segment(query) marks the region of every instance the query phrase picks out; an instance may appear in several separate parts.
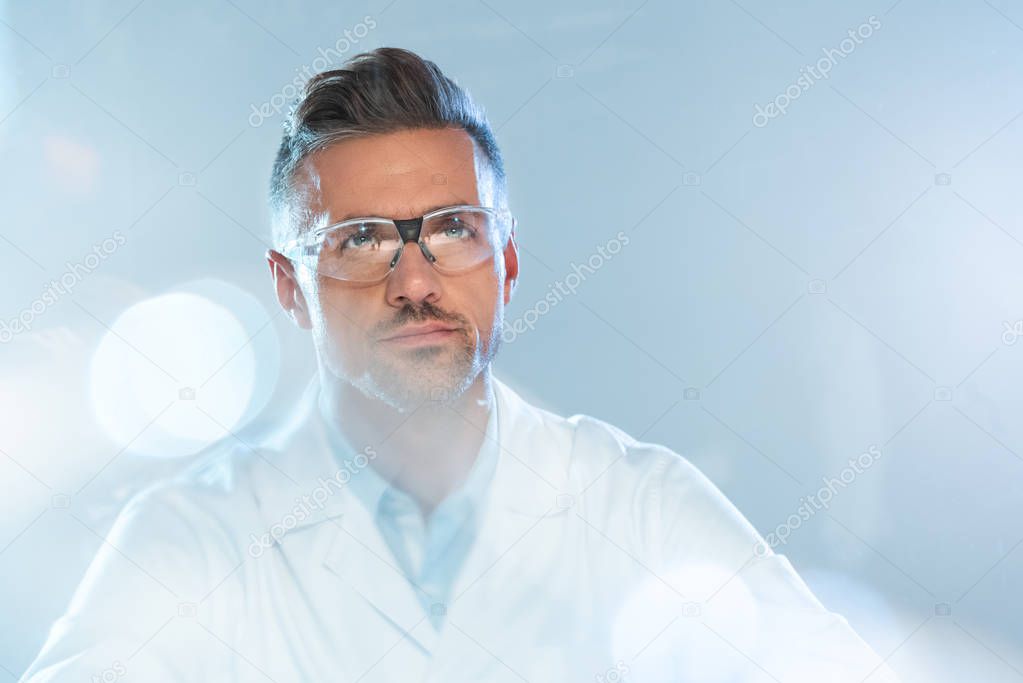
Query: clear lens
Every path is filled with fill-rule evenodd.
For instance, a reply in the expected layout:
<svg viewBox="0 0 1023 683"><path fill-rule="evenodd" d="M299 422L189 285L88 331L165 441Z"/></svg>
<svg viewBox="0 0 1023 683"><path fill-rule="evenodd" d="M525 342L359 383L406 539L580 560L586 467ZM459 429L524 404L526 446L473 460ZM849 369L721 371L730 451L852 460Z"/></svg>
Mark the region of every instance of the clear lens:
<svg viewBox="0 0 1023 683"><path fill-rule="evenodd" d="M290 244L285 255L298 260L318 273L336 279L360 282L373 282L383 280L394 266L403 245L401 236L392 220L363 220L329 229L309 242L295 242ZM494 256L508 217L488 209L473 207L454 207L434 214L424 219L419 241L440 271L453 272L468 269Z"/></svg>
<svg viewBox="0 0 1023 683"><path fill-rule="evenodd" d="M358 281L372 281L384 277L391 268L391 263L401 246L400 235L392 222L378 221L364 221L329 231L322 236L317 261L315 266L318 273L339 279Z"/></svg>
<svg viewBox="0 0 1023 683"><path fill-rule="evenodd" d="M493 256L498 235L498 221L494 214L485 210L458 209L432 216L425 220L419 237L436 260L435 265L444 271L455 271L469 268L483 262Z"/></svg>

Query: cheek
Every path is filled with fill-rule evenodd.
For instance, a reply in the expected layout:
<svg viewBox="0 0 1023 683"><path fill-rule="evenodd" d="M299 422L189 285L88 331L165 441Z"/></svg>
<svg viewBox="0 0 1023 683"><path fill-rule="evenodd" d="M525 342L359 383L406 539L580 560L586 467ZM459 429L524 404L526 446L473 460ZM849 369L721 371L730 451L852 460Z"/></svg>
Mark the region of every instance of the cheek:
<svg viewBox="0 0 1023 683"><path fill-rule="evenodd" d="M316 291L317 310L313 313L316 317L314 327L317 331L321 348L334 358L354 360L364 354L369 338L366 331L379 321L367 318L366 310L369 308L358 303L364 299L357 292L339 291L339 285L329 282L319 284Z"/></svg>
<svg viewBox="0 0 1023 683"><path fill-rule="evenodd" d="M482 273L479 279L471 283L469 291L473 293L472 300L468 302L467 309L472 311L473 321L479 329L480 336L485 339L497 324L496 316L503 313L503 289L501 285L502 279L496 269L488 269Z"/></svg>
<svg viewBox="0 0 1023 683"><path fill-rule="evenodd" d="M505 307L505 289L506 271L503 253L499 252L494 259L494 266L491 272L494 279L493 286L493 295L490 301L491 317L492 322L494 316L499 314L503 316L503 312Z"/></svg>

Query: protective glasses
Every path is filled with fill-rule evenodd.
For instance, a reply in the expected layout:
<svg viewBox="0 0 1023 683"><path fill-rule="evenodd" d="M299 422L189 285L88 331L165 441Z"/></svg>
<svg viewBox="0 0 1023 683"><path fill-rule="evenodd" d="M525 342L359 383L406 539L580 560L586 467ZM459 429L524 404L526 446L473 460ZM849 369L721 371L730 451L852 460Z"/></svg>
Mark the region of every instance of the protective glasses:
<svg viewBox="0 0 1023 683"><path fill-rule="evenodd" d="M364 283L378 282L387 277L397 265L406 243L417 243L425 258L440 272L450 274L468 270L490 259L506 242L517 222L506 209L466 205L439 208L415 219L394 219L379 217L354 218L316 230L303 237L284 244L279 250L282 255L322 275L340 280Z"/></svg>

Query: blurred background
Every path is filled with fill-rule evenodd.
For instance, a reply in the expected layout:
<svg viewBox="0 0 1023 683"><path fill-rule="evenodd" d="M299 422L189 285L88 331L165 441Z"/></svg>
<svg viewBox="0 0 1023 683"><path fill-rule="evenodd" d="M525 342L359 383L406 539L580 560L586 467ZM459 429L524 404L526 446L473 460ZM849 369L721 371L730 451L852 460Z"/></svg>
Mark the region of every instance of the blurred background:
<svg viewBox="0 0 1023 683"><path fill-rule="evenodd" d="M0 138L4 216L0 228L4 275L0 300L0 680L15 680L34 657L127 496L184 465L199 449L284 412L314 372L313 345L277 307L263 257L271 239L264 193L284 114L304 78L378 45L407 47L438 63L486 108L505 155L521 251L521 276L496 374L532 401L561 414L587 413L613 423L641 440L663 443L692 460L793 563L827 607L842 613L906 681L1023 681L1023 389L1023 222L1019 208L1023 133L1023 3L1006 0L731 2L646 0L533 2L497 0L322 2L235 0L130 0L100 3L7 2L0 11Z"/></svg>

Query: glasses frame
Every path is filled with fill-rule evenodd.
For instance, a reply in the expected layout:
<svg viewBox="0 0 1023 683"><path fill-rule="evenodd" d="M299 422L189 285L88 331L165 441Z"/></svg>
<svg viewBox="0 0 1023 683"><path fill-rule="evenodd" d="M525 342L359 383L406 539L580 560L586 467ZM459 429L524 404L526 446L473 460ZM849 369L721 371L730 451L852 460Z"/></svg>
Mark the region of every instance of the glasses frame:
<svg viewBox="0 0 1023 683"><path fill-rule="evenodd" d="M277 250L283 255L293 262L306 266L300 257L303 251L322 243L323 236L333 231L368 221L389 222L394 225L400 236L401 244L390 264L388 271L377 280L353 280L330 275L324 275L338 280L363 284L375 284L383 281L394 271L404 251L405 245L410 242L416 243L429 263L441 273L452 274L468 271L480 264L475 264L459 269L447 269L437 265L436 258L420 238L422 227L425 221L446 213L462 210L484 211L497 219L501 228L498 234L501 245L506 244L517 224L517 220L509 210L486 206L465 204L440 207L417 217L406 219L398 219L390 217L374 216L353 217L312 231L306 236L286 242ZM495 248L495 255L499 249Z"/></svg>

